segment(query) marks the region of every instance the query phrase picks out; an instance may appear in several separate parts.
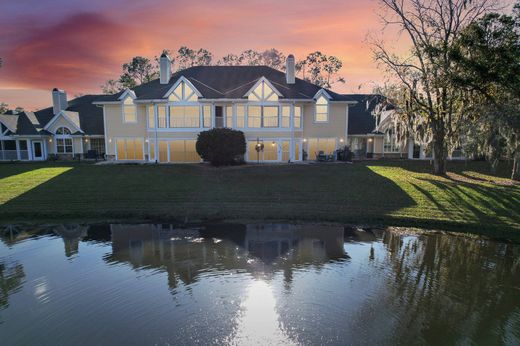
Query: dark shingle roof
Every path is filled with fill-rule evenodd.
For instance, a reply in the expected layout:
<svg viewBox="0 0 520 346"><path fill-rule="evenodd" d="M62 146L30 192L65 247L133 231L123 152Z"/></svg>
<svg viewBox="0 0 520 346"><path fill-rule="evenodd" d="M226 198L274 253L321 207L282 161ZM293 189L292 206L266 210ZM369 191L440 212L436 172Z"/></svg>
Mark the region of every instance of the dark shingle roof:
<svg viewBox="0 0 520 346"><path fill-rule="evenodd" d="M85 95L69 101L67 111L78 113L80 126L86 135L104 135L103 110L91 103L102 95ZM49 107L35 112L22 112L11 116L18 118L16 135L28 135L49 134L42 129L54 116L53 108Z"/></svg>
<svg viewBox="0 0 520 346"><path fill-rule="evenodd" d="M349 107L348 134L351 135L365 135L375 131L376 123L375 117L372 113L377 105L381 103L384 99L381 95L371 94L352 94L348 97L358 102L356 105Z"/></svg>
<svg viewBox="0 0 520 346"><path fill-rule="evenodd" d="M202 94L203 98L212 99L238 99L243 98L244 94L262 77L268 79L279 92L287 99L312 99L315 94L322 88L318 86L298 78L297 77L294 84L287 84L285 73L266 66L195 66L174 73L168 84L160 84L159 79L143 84L132 89L135 93L138 100L161 99L176 82L182 76L189 80ZM112 95L104 95L95 100L98 102L104 102L117 101L122 92ZM334 101L352 101L349 95L341 95L326 89Z"/></svg>

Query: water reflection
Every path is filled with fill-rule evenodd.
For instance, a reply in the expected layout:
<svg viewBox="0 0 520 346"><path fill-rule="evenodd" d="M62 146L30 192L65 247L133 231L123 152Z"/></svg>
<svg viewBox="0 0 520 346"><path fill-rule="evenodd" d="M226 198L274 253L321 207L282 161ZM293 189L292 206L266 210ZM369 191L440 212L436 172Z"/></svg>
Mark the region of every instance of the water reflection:
<svg viewBox="0 0 520 346"><path fill-rule="evenodd" d="M66 225L24 228L12 226L1 233L0 254L1 317L0 334L5 335L7 344L54 343L58 341L69 344L83 343L240 344L457 343L519 344L520 335L520 245L442 234L410 233L407 229L366 230L333 226L266 224L262 225L202 225L186 228L168 224L144 224L140 225Z"/></svg>

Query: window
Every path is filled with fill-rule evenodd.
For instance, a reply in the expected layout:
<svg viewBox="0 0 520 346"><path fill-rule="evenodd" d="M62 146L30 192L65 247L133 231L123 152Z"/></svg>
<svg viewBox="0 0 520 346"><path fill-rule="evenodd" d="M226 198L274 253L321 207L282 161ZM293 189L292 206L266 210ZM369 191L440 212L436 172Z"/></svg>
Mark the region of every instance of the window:
<svg viewBox="0 0 520 346"><path fill-rule="evenodd" d="M143 147L143 143L142 139L138 138L129 138L125 139L116 139L117 153L117 160L143 160L144 158Z"/></svg>
<svg viewBox="0 0 520 346"><path fill-rule="evenodd" d="M248 109L248 127L251 128L260 128L261 126L261 117L262 107L260 106L249 106Z"/></svg>
<svg viewBox="0 0 520 346"><path fill-rule="evenodd" d="M282 120L281 124L283 128L289 128L290 126L290 115L291 107L289 106L282 106Z"/></svg>
<svg viewBox="0 0 520 346"><path fill-rule="evenodd" d="M167 124L167 108L168 107L161 105L157 107L158 113L158 127L161 128L166 128Z"/></svg>
<svg viewBox="0 0 520 346"><path fill-rule="evenodd" d="M136 123L137 121L136 108L131 97L126 97L123 103L123 122L126 123Z"/></svg>
<svg viewBox="0 0 520 346"><path fill-rule="evenodd" d="M226 127L231 128L233 127L233 107L231 106L227 106L225 107L226 117Z"/></svg>
<svg viewBox="0 0 520 346"><path fill-rule="evenodd" d="M397 136L393 130L394 129L389 129L385 132L384 139L384 152L399 152L400 148L399 149L399 144L397 138Z"/></svg>
<svg viewBox="0 0 520 346"><path fill-rule="evenodd" d="M93 150L97 150L95 151L99 154L101 154L105 153L105 140L102 138L92 138L90 141L90 149Z"/></svg>
<svg viewBox="0 0 520 346"><path fill-rule="evenodd" d="M262 127L278 127L278 121L279 113L278 115L279 108L276 106L264 106L263 109L262 123Z"/></svg>
<svg viewBox="0 0 520 346"><path fill-rule="evenodd" d="M66 127L59 127L56 131L55 133L56 137L56 152L60 154L72 154L73 152L73 146L70 129Z"/></svg>
<svg viewBox="0 0 520 346"><path fill-rule="evenodd" d="M302 114L302 107L298 106L295 106L294 109L294 128L301 128L302 126L301 118Z"/></svg>
<svg viewBox="0 0 520 346"><path fill-rule="evenodd" d="M248 127L252 128L269 127L278 127L279 119L279 106L248 106Z"/></svg>
<svg viewBox="0 0 520 346"><path fill-rule="evenodd" d="M237 105L236 108L236 127L239 128L244 128L245 124L245 106L243 105Z"/></svg>
<svg viewBox="0 0 520 346"><path fill-rule="evenodd" d="M154 109L153 105L149 105L147 108L148 127L148 128L152 129L155 128L155 118Z"/></svg>
<svg viewBox="0 0 520 346"><path fill-rule="evenodd" d="M200 121L199 106L170 106L169 109L170 112L169 127L174 128L193 128L200 127Z"/></svg>
<svg viewBox="0 0 520 346"><path fill-rule="evenodd" d="M211 106L206 105L204 106L203 107L203 127L208 128L212 127L211 126Z"/></svg>
<svg viewBox="0 0 520 346"><path fill-rule="evenodd" d="M57 153L62 154L72 154L73 152L72 138L58 138L57 137L56 142Z"/></svg>
<svg viewBox="0 0 520 346"><path fill-rule="evenodd" d="M180 82L177 86L169 96L169 100L173 102L180 101L192 102L196 102L198 99L198 97L194 90L184 81Z"/></svg>
<svg viewBox="0 0 520 346"><path fill-rule="evenodd" d="M260 82L256 87L248 96L249 101L263 101L274 102L278 101L278 96L272 88L264 81Z"/></svg>
<svg viewBox="0 0 520 346"><path fill-rule="evenodd" d="M70 136L71 134L71 130L66 127L61 127L57 129L55 133L57 135L66 136Z"/></svg>
<svg viewBox="0 0 520 346"><path fill-rule="evenodd" d="M328 100L322 95L317 99L316 103L315 114L315 122L328 122L329 118L329 109Z"/></svg>

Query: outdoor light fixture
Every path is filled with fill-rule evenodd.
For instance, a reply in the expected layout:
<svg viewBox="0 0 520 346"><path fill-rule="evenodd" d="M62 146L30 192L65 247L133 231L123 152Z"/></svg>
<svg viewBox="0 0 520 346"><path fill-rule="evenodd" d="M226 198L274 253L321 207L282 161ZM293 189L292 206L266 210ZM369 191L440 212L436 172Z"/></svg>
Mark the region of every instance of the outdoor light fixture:
<svg viewBox="0 0 520 346"><path fill-rule="evenodd" d="M110 137L109 142L110 143L112 143L112 139Z"/></svg>
<svg viewBox="0 0 520 346"><path fill-rule="evenodd" d="M273 148L275 146L275 142L273 140L272 144Z"/></svg>
<svg viewBox="0 0 520 346"><path fill-rule="evenodd" d="M51 139L50 137L49 142L52 142L52 138Z"/></svg>
<svg viewBox="0 0 520 346"><path fill-rule="evenodd" d="M88 139L85 139L85 142L88 143Z"/></svg>
<svg viewBox="0 0 520 346"><path fill-rule="evenodd" d="M372 138L370 138L369 137L368 142L372 142Z"/></svg>
<svg viewBox="0 0 520 346"><path fill-rule="evenodd" d="M344 139L342 137L340 140L340 143L343 143L344 141Z"/></svg>
<svg viewBox="0 0 520 346"><path fill-rule="evenodd" d="M304 137L303 142L307 142L307 138L306 140Z"/></svg>
<svg viewBox="0 0 520 346"><path fill-rule="evenodd" d="M144 141L147 143L149 143L149 140L147 139Z"/></svg>

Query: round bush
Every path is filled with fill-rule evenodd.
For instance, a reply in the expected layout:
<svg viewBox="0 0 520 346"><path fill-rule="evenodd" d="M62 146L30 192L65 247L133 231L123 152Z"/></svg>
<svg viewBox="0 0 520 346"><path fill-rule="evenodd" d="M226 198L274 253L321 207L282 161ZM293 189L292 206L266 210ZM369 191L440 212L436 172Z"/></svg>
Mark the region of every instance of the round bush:
<svg viewBox="0 0 520 346"><path fill-rule="evenodd" d="M213 166L232 165L243 161L243 156L246 150L246 144L245 137L242 131L235 130L227 128L217 128L201 132L198 136L196 144L196 150L203 160L210 162Z"/></svg>

